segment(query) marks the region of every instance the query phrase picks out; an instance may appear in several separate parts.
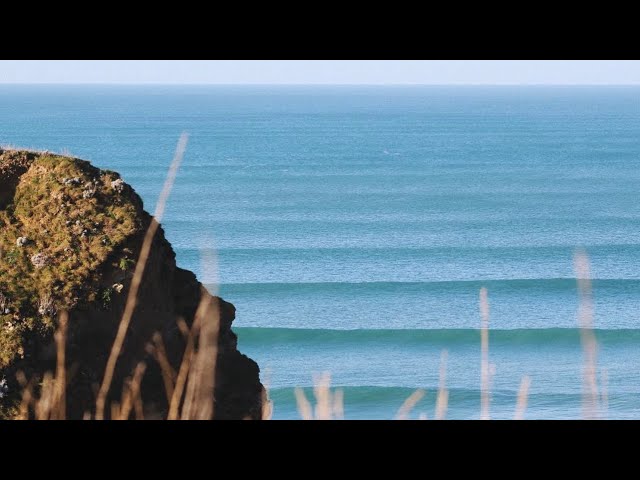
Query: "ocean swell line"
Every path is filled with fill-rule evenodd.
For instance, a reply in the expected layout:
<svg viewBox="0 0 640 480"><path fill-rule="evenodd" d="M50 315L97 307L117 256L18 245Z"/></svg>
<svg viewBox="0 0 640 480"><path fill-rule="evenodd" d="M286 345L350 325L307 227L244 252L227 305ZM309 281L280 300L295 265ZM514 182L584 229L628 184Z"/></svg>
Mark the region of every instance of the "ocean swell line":
<svg viewBox="0 0 640 480"><path fill-rule="evenodd" d="M413 346L436 346L444 348L451 346L479 345L480 337L480 329L357 329L351 330L323 329L239 327L234 329L243 345L254 345L262 347L275 344L321 344L327 346L352 345L356 344L360 346L373 344ZM489 336L492 345L505 345L530 346L557 344L564 345L571 344L580 346L580 330L571 328L545 328L543 329L490 329ZM604 344L636 344L640 342L640 329L595 329L595 334L598 341Z"/></svg>
<svg viewBox="0 0 640 480"><path fill-rule="evenodd" d="M577 288L576 278L549 278L547 279L509 279L487 280L462 280L440 281L405 282L321 282L307 283L303 282L289 283L237 283L223 284L219 286L220 291L227 294L264 293L318 292L349 291L401 291L406 293L407 291L458 290L478 289L482 287L486 287L491 290L525 290L529 289L546 290L573 290ZM637 289L640 294L640 279L592 279L592 285L594 289L604 288L609 289ZM209 289L216 286L208 285Z"/></svg>

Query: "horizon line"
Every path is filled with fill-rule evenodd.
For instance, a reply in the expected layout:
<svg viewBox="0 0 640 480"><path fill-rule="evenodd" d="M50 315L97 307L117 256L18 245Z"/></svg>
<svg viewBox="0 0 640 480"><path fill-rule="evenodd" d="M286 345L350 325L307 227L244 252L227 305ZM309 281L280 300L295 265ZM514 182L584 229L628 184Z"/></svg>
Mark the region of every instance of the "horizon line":
<svg viewBox="0 0 640 480"><path fill-rule="evenodd" d="M640 86L640 82L634 83L248 83L244 82L238 83L210 83L188 82L182 83L166 82L45 82L0 82L0 86L214 86L227 87L262 86L267 87L288 86L302 87L307 86L312 87L325 86L344 87L348 86L373 87L474 87L478 86L491 87L516 86L527 87L624 87Z"/></svg>

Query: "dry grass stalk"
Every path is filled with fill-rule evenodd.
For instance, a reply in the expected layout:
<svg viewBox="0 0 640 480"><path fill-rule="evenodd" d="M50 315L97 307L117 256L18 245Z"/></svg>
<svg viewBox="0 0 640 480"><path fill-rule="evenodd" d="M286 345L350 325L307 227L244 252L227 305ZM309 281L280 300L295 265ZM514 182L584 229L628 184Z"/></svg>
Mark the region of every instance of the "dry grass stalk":
<svg viewBox="0 0 640 480"><path fill-rule="evenodd" d="M20 420L29 420L29 409L34 398L33 393L33 381L31 380L27 382L27 379L22 371L17 371L17 379L23 389L22 392L22 398L17 419Z"/></svg>
<svg viewBox="0 0 640 480"><path fill-rule="evenodd" d="M302 388L296 387L294 391L297 403L298 410L303 420L313 420L312 407L310 403L307 399Z"/></svg>
<svg viewBox="0 0 640 480"><path fill-rule="evenodd" d="M112 402L110 406L111 414L110 414L112 419L118 419L121 417L121 413L120 404L117 402Z"/></svg>
<svg viewBox="0 0 640 480"><path fill-rule="evenodd" d="M132 408L135 408L136 419L144 419L144 415L141 408L135 406L141 403L140 401L140 387L146 368L146 364L143 362L139 362L136 366L133 377L130 381L128 381L124 390L123 391L123 397L119 415L113 419L128 420L130 416Z"/></svg>
<svg viewBox="0 0 640 480"><path fill-rule="evenodd" d="M40 387L39 398L34 395L32 380L28 382L23 372L17 372L17 380L23 388L22 399L17 419L26 420L30 419L30 410L33 406L34 417L38 420L64 420L66 416L66 391L67 377L65 348L68 323L68 312L61 312L59 319L59 324L54 335L56 346L56 368L55 377L50 371L44 374Z"/></svg>
<svg viewBox="0 0 640 480"><path fill-rule="evenodd" d="M601 417L605 419L608 417L608 406L609 402L608 393L608 370L604 368L601 371Z"/></svg>
<svg viewBox="0 0 640 480"><path fill-rule="evenodd" d="M55 408L53 412L52 419L63 420L66 418L66 361L65 356L66 337L68 326L68 312L64 311L59 314L59 325L54 336L57 349L57 359L55 383L55 391L54 402Z"/></svg>
<svg viewBox="0 0 640 480"><path fill-rule="evenodd" d="M135 419L138 420L144 420L144 415L143 404L141 396L138 391L138 395L134 396L134 405Z"/></svg>
<svg viewBox="0 0 640 480"><path fill-rule="evenodd" d="M117 410L117 415L113 415L114 411L112 404L112 414L111 418L114 420L126 420L129 418L132 407L131 379L127 378L124 382L122 390L122 397L120 405L122 406Z"/></svg>
<svg viewBox="0 0 640 480"><path fill-rule="evenodd" d="M195 341L194 343L194 348L191 359L190 366L187 376L187 381L185 391L185 395L182 406L180 417L183 420L189 419L192 413L193 404L196 394L197 383L193 380L199 368L198 363L199 356ZM196 313L196 320L192 327L194 331L194 337L197 341L198 347L200 342L199 329L199 325L203 318L202 313ZM202 309L202 302L207 302L206 296L203 299L198 310Z"/></svg>
<svg viewBox="0 0 640 480"><path fill-rule="evenodd" d="M177 377L173 394L171 398L169 407L168 420L176 420L180 418L179 413L179 409L191 364L194 347L194 343L193 332L187 328L186 322L182 319L178 319L178 324L179 328L186 336L186 345L179 371Z"/></svg>
<svg viewBox="0 0 640 480"><path fill-rule="evenodd" d="M418 389L409 396L403 403L399 409L396 415L396 420L407 420L411 411L424 396L426 392L422 389Z"/></svg>
<svg viewBox="0 0 640 480"><path fill-rule="evenodd" d="M529 388L530 388L531 380L529 376L523 376L519 389L517 397L517 401L516 408L514 416L514 420L523 420L527 405Z"/></svg>
<svg viewBox="0 0 640 480"><path fill-rule="evenodd" d="M199 336L198 349L194 356L189 373L186 393L181 418L185 420L209 420L213 418L214 408L215 377L218 347L218 340L220 324L220 305L209 293L204 293L196 314L194 325L198 326L196 332Z"/></svg>
<svg viewBox="0 0 640 480"><path fill-rule="evenodd" d="M181 317L177 319L177 326L185 341L187 341L189 337L191 332L184 318Z"/></svg>
<svg viewBox="0 0 640 480"><path fill-rule="evenodd" d="M181 419L192 419L207 420L213 418L214 411L215 381L221 315L219 302L212 297L217 293L217 258L211 249L200 247L200 258L202 271L206 278L211 278L215 279L208 292L204 292L197 310L193 325L194 333L194 338L198 338L198 346L194 353L190 367L186 389L186 393L181 414ZM214 241L210 240L206 244L210 244Z"/></svg>
<svg viewBox="0 0 640 480"><path fill-rule="evenodd" d="M202 278L206 279L207 285L207 289L212 296L218 295L219 291L219 279L218 258L215 249L211 248L211 245L215 245L215 240L212 236L206 235L200 241L199 253Z"/></svg>
<svg viewBox="0 0 640 480"><path fill-rule="evenodd" d="M51 372L46 372L43 377L39 399L35 403L35 415L37 420L46 420L50 419L50 414L53 408L54 395L55 391L54 384L54 377Z"/></svg>
<svg viewBox="0 0 640 480"><path fill-rule="evenodd" d="M152 337L153 345L149 350L152 354L154 358L158 363L160 365L167 398L170 401L172 397L177 374L169 362L161 335L156 332Z"/></svg>
<svg viewBox="0 0 640 480"><path fill-rule="evenodd" d="M333 396L333 407L332 407L334 419L338 419L343 420L344 418L344 391L341 389L337 389Z"/></svg>
<svg viewBox="0 0 640 480"><path fill-rule="evenodd" d="M269 397L269 392L267 387L265 385L264 389L264 393L262 405L261 420L272 420L273 414L273 401Z"/></svg>
<svg viewBox="0 0 640 480"><path fill-rule="evenodd" d="M485 420L490 419L489 409L490 399L489 382L490 384L489 353L489 335L488 331L489 317L489 311L488 293L486 287L480 288L479 302L481 317L481 327L480 331L481 337L481 408L480 419Z"/></svg>
<svg viewBox="0 0 640 480"><path fill-rule="evenodd" d="M435 414L434 418L437 420L444 420L448 406L448 391L446 388L446 373L448 353L447 350L443 350L441 354L441 360L439 376L439 387L436 401Z"/></svg>
<svg viewBox="0 0 640 480"><path fill-rule="evenodd" d="M330 420L332 417L332 407L330 387L330 373L326 372L314 377L314 394L316 399L315 416L316 420Z"/></svg>
<svg viewBox="0 0 640 480"><path fill-rule="evenodd" d="M264 390L263 392L262 405L262 412L261 420L271 420L273 415L273 402L269 396L270 382L271 372L269 368L265 368L262 381Z"/></svg>
<svg viewBox="0 0 640 480"><path fill-rule="evenodd" d="M344 395L342 390L338 390L334 393L331 392L330 386L331 378L329 372L325 372L319 375L314 375L314 385L313 389L316 402L315 409L307 399L302 388L296 388L295 393L298 409L303 420L325 420L340 419L344 418Z"/></svg>
<svg viewBox="0 0 640 480"><path fill-rule="evenodd" d="M589 261L585 251L579 250L574 257L574 266L578 285L579 299L578 322L583 349L584 360L583 373L583 418L588 419L598 418L598 391L596 370L597 366L597 344L593 328L593 315L592 288Z"/></svg>
<svg viewBox="0 0 640 480"><path fill-rule="evenodd" d="M175 154L166 179L164 186L157 203L154 218L152 218L144 239L129 291L125 308L107 363L103 380L96 400L96 419L103 419L106 400L113 378L116 363L124 342L128 328L137 304L138 294L150 252L153 240L163 216L167 201L170 194L187 145L188 137L184 132L179 139Z"/></svg>

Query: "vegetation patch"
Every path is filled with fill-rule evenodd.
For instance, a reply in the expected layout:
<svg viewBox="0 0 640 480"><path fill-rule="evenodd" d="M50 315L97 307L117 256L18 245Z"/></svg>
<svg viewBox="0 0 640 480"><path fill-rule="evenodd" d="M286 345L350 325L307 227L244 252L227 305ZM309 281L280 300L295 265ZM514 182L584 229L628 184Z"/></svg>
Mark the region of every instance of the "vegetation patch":
<svg viewBox="0 0 640 480"><path fill-rule="evenodd" d="M16 354L22 350L21 340L29 331L52 330L56 312L74 307L84 302L98 302L104 309L110 302L110 296L99 283L105 268L129 269L134 262L124 253L124 245L131 236L141 231L139 199L115 172L99 170L82 160L56 155L0 150L0 188L6 197L0 207L0 321L0 368L6 366Z"/></svg>

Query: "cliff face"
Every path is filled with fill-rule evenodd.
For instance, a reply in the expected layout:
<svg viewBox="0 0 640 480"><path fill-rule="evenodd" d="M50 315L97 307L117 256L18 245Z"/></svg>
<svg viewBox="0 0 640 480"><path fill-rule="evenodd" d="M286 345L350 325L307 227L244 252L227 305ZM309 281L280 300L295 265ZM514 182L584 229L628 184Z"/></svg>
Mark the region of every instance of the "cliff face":
<svg viewBox="0 0 640 480"><path fill-rule="evenodd" d="M69 327L66 345L66 363L68 371L67 418L81 418L85 413L94 411L97 391L124 308L135 265L151 216L144 211L141 198L114 172L100 170L81 160L49 154L0 150L0 382L5 382L0 393L0 416L13 416L22 389L15 377L20 370L37 385L46 371L55 370L55 345L53 338L59 311L69 311ZM160 367L149 352L148 345L155 331L161 334L167 358L174 371L178 372L185 347L185 340L177 325L179 318L191 326L201 299L209 294L192 273L177 267L173 251L160 228L154 238L137 305L114 375L109 401L120 401L124 379L131 376L136 364L143 359L148 366L140 388L146 417L166 418L168 403ZM236 315L234 306L217 297L212 297L220 313L214 397L214 419L261 418L264 393L257 364L237 350L237 338L230 327Z"/></svg>

